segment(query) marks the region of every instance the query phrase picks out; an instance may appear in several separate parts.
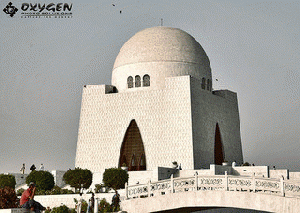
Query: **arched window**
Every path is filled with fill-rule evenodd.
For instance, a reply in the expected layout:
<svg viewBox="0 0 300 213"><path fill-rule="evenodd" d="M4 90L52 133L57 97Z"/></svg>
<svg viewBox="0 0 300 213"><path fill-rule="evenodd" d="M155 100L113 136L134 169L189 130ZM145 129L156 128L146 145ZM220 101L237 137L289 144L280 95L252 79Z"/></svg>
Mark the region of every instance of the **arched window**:
<svg viewBox="0 0 300 213"><path fill-rule="evenodd" d="M207 90L211 91L210 90L210 79L207 79Z"/></svg>
<svg viewBox="0 0 300 213"><path fill-rule="evenodd" d="M128 89L129 88L133 88L133 77L131 76L129 76L127 80Z"/></svg>
<svg viewBox="0 0 300 213"><path fill-rule="evenodd" d="M137 166L135 156L133 153L131 160L131 162L128 169L130 171L136 171L137 170Z"/></svg>
<svg viewBox="0 0 300 213"><path fill-rule="evenodd" d="M146 170L146 161L145 156L143 153L140 158L139 165L138 171L139 169L139 171L142 170Z"/></svg>
<svg viewBox="0 0 300 213"><path fill-rule="evenodd" d="M146 75L143 76L143 86L145 87L150 86L150 76L146 74Z"/></svg>
<svg viewBox="0 0 300 213"><path fill-rule="evenodd" d="M141 87L141 79L139 75L136 75L135 78L135 87Z"/></svg>
<svg viewBox="0 0 300 213"><path fill-rule="evenodd" d="M204 77L203 76L202 81L201 88L204 89L205 89L205 85L206 81Z"/></svg>

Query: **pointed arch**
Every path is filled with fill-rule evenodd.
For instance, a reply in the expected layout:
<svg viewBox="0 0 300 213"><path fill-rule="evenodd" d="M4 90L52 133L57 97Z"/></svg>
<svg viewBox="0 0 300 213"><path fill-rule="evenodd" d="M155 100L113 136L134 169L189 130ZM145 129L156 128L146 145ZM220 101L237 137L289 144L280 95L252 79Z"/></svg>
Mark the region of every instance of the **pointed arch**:
<svg viewBox="0 0 300 213"><path fill-rule="evenodd" d="M129 171L137 171L137 165L135 156L133 153L129 167Z"/></svg>
<svg viewBox="0 0 300 213"><path fill-rule="evenodd" d="M222 141L220 130L218 123L217 122L215 130L215 134L214 151L214 164L218 165L222 165L222 164L224 161L225 155L223 146Z"/></svg>
<svg viewBox="0 0 300 213"><path fill-rule="evenodd" d="M146 170L146 161L145 156L146 155L142 154L139 161L139 166L138 170Z"/></svg>
<svg viewBox="0 0 300 213"><path fill-rule="evenodd" d="M120 153L119 163L119 167L121 167L124 162L128 166L128 171L146 170L146 160L144 146L141 135L139 129L135 120L133 119L130 123L127 129L121 146ZM145 156L143 158L139 157L141 156ZM126 161L126 160L126 159L130 161Z"/></svg>

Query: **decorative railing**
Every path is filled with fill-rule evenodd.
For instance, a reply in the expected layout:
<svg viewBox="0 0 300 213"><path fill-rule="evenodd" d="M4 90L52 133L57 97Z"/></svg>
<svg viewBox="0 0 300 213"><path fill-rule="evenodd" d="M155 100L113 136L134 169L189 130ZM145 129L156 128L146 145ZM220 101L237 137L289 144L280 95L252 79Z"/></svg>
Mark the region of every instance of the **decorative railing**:
<svg viewBox="0 0 300 213"><path fill-rule="evenodd" d="M175 193L191 191L219 190L228 191L234 191L258 193L265 193L273 195L286 196L295 197L300 196L300 182L291 181L289 180L264 178L259 178L254 176L250 177L238 176L230 176L225 173L225 175L205 176L198 176L196 173L193 177L177 178L173 178L173 176L169 179L164 180L155 182L150 182L150 181L146 184L133 185L131 186L126 185L125 188L126 196L125 194L126 199L157 196L171 193Z"/></svg>

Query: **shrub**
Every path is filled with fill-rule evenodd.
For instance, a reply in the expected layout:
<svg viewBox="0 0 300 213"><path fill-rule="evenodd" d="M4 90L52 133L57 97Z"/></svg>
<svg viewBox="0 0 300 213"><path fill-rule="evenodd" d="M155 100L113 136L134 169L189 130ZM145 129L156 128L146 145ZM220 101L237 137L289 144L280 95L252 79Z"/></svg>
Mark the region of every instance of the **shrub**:
<svg viewBox="0 0 300 213"><path fill-rule="evenodd" d="M73 194L75 193L71 190L67 189L61 189L61 194Z"/></svg>
<svg viewBox="0 0 300 213"><path fill-rule="evenodd" d="M65 205L61 205L63 206L55 207L51 210L51 213L68 213L69 212L69 208Z"/></svg>
<svg viewBox="0 0 300 213"><path fill-rule="evenodd" d="M87 211L88 203L84 200L82 199L81 211L87 212L85 211ZM79 202L78 201L75 197L74 199L75 204L76 202L76 206L77 206Z"/></svg>
<svg viewBox="0 0 300 213"><path fill-rule="evenodd" d="M58 186L56 185L50 190L38 190L36 193L36 195L51 195L66 194L73 194L75 193L71 190L66 189L62 189Z"/></svg>
<svg viewBox="0 0 300 213"><path fill-rule="evenodd" d="M104 186L106 185L102 184L95 184L95 188L94 189L95 193L103 193L103 192L107 193L108 192L108 188Z"/></svg>
<svg viewBox="0 0 300 213"><path fill-rule="evenodd" d="M63 180L72 187L73 187L78 190L78 188L80 192L81 188L88 189L92 183L92 173L91 171L87 169L76 168L73 170L68 170L63 176Z"/></svg>
<svg viewBox="0 0 300 213"><path fill-rule="evenodd" d="M51 211L51 209L47 208L45 211L45 213L50 213Z"/></svg>
<svg viewBox="0 0 300 213"><path fill-rule="evenodd" d="M53 187L51 191L51 195L63 194L62 193L62 189L58 186L57 185Z"/></svg>
<svg viewBox="0 0 300 213"><path fill-rule="evenodd" d="M88 203L84 200L82 200L81 212L82 211L87 212Z"/></svg>
<svg viewBox="0 0 300 213"><path fill-rule="evenodd" d="M54 178L52 174L50 172L46 171L33 171L27 176L26 181L26 183L29 185L30 182L34 182L36 185L37 191L42 190L51 190L54 186Z"/></svg>
<svg viewBox="0 0 300 213"><path fill-rule="evenodd" d="M18 206L18 200L14 189L10 187L6 186L2 188L0 188L0 209L15 208Z"/></svg>
<svg viewBox="0 0 300 213"><path fill-rule="evenodd" d="M123 170L120 168L112 168L108 169L105 169L105 171L103 175L103 182L105 185L106 186L115 190L116 191L121 188L123 188L125 187L125 183L128 182L128 175L127 171Z"/></svg>
<svg viewBox="0 0 300 213"><path fill-rule="evenodd" d="M112 209L111 205L107 202L105 198L104 198L100 201L99 208L99 212L103 213L106 212L111 212L112 210Z"/></svg>
<svg viewBox="0 0 300 213"><path fill-rule="evenodd" d="M74 208L70 209L69 213L77 213L76 209L72 209Z"/></svg>
<svg viewBox="0 0 300 213"><path fill-rule="evenodd" d="M19 189L18 189L16 194L17 196L21 196L22 194L25 190L26 189L21 188Z"/></svg>
<svg viewBox="0 0 300 213"><path fill-rule="evenodd" d="M47 191L45 190L39 190L37 189L35 194L38 195L43 195L47 194L48 190Z"/></svg>
<svg viewBox="0 0 300 213"><path fill-rule="evenodd" d="M76 209L72 208L71 209L66 206L67 205L61 205L63 206L56 207L55 206L52 210L48 207L45 211L44 213L77 213Z"/></svg>
<svg viewBox="0 0 300 213"><path fill-rule="evenodd" d="M0 174L0 188L4 188L6 186L10 187L14 189L15 189L16 181L14 176L10 174Z"/></svg>

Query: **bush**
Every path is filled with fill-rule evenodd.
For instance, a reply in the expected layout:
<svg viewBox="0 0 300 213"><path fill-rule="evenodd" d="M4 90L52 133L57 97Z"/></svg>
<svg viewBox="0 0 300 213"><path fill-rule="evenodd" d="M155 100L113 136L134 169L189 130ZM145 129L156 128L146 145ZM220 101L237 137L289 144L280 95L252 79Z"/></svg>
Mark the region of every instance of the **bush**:
<svg viewBox="0 0 300 213"><path fill-rule="evenodd" d="M77 213L76 209L72 208L73 209L70 209L69 213Z"/></svg>
<svg viewBox="0 0 300 213"><path fill-rule="evenodd" d="M70 211L68 207L65 205L63 205L59 207L54 207L51 211L51 213L68 213Z"/></svg>
<svg viewBox="0 0 300 213"><path fill-rule="evenodd" d="M241 166L251 166L250 163L246 162Z"/></svg>
<svg viewBox="0 0 300 213"><path fill-rule="evenodd" d="M15 208L18 206L18 200L14 189L10 187L6 186L2 188L0 188L0 209Z"/></svg>
<svg viewBox="0 0 300 213"><path fill-rule="evenodd" d="M50 213L51 211L51 209L47 208L44 213Z"/></svg>
<svg viewBox="0 0 300 213"><path fill-rule="evenodd" d="M84 200L82 200L81 212L82 211L87 212L88 203Z"/></svg>
<svg viewBox="0 0 300 213"><path fill-rule="evenodd" d="M56 185L56 186L53 187L51 191L51 195L55 195L62 194L61 191L62 193L62 189L60 187Z"/></svg>
<svg viewBox="0 0 300 213"><path fill-rule="evenodd" d="M16 181L14 176L10 174L0 174L0 188L5 188L3 187L7 186L11 188L15 189Z"/></svg>
<svg viewBox="0 0 300 213"><path fill-rule="evenodd" d="M39 190L37 189L35 193L37 195L47 195L45 194L50 195L46 193L49 191L47 190L48 191L44 190Z"/></svg>
<svg viewBox="0 0 300 213"><path fill-rule="evenodd" d="M119 188L120 189L125 187L125 183L128 182L128 175L127 171L123 170L120 168L112 168L108 169L105 169L105 171L103 175L103 182L105 185L106 186L115 190L116 192Z"/></svg>
<svg viewBox="0 0 300 213"><path fill-rule="evenodd" d="M107 193L108 192L108 188L104 186L106 185L102 184L95 184L95 188L94 189L95 193L104 193L102 192Z"/></svg>
<svg viewBox="0 0 300 213"><path fill-rule="evenodd" d="M71 190L67 189L61 189L61 194L73 194L75 193Z"/></svg>
<svg viewBox="0 0 300 213"><path fill-rule="evenodd" d="M63 176L63 180L72 187L76 188L74 189L79 189L80 192L81 188L88 189L92 183L92 173L91 171L87 169L76 168L73 170L68 170Z"/></svg>
<svg viewBox="0 0 300 213"><path fill-rule="evenodd" d="M81 211L87 212L85 211L87 211L88 203L84 200L82 199ZM77 206L79 202L78 201L75 197L74 199L75 204L76 202L76 206Z"/></svg>
<svg viewBox="0 0 300 213"><path fill-rule="evenodd" d="M38 190L36 193L36 195L52 195L67 194L73 194L75 193L71 190L66 189L62 189L58 186L56 185L50 190Z"/></svg>
<svg viewBox="0 0 300 213"><path fill-rule="evenodd" d="M99 208L99 212L103 213L106 212L111 212L112 210L112 209L111 205L107 202L105 198L104 198L100 201Z"/></svg>
<svg viewBox="0 0 300 213"><path fill-rule="evenodd" d="M66 206L67 205L63 205L59 207L55 207L51 210L50 208L49 210L49 206L45 211L45 213L77 213L76 209L72 208L71 209Z"/></svg>
<svg viewBox="0 0 300 213"><path fill-rule="evenodd" d="M22 194L25 190L26 189L21 188L19 189L18 189L16 194L17 196L21 196Z"/></svg>
<svg viewBox="0 0 300 213"><path fill-rule="evenodd" d="M46 171L33 171L27 176L26 181L26 183L29 185L30 182L34 182L36 184L37 192L41 190L47 191L45 190L51 190L54 186L54 178L52 174L50 172Z"/></svg>

